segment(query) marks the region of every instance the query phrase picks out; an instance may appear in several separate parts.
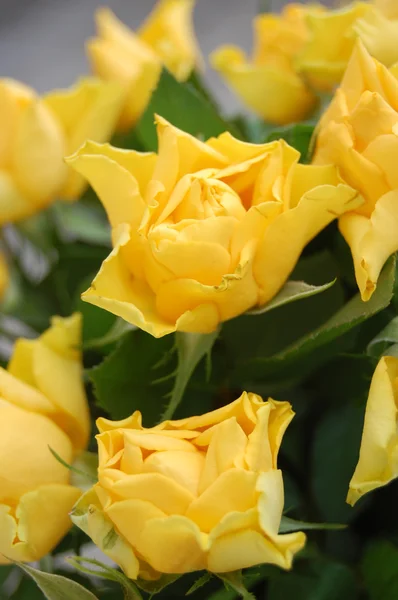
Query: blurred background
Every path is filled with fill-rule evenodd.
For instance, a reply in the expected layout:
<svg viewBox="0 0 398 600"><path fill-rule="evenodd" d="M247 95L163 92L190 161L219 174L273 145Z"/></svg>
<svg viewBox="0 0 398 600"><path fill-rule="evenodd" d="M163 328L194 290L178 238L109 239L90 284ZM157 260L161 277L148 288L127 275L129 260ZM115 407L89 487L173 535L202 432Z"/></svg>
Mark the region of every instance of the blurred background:
<svg viewBox="0 0 398 600"><path fill-rule="evenodd" d="M155 5L155 0L0 0L0 76L18 79L30 85L41 93L56 87L67 87L80 75L89 72L84 49L84 41L94 34L94 11L98 6L108 5L121 20L135 30ZM221 43L236 43L249 52L251 46L251 21L260 7L266 7L270 10L278 10L288 2L281 0L197 0L194 16L197 35L205 57ZM208 67L206 77L209 85L228 112L236 110L240 106L235 97L225 86L215 72Z"/></svg>

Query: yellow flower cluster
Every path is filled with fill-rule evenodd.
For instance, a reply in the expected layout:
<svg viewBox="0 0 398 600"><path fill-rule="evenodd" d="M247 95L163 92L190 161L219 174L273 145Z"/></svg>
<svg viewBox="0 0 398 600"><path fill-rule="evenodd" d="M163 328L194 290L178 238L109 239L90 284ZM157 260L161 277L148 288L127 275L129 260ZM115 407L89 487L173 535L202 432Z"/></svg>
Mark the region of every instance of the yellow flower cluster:
<svg viewBox="0 0 398 600"><path fill-rule="evenodd" d="M335 11L316 5L289 4L280 15L261 15L255 19L255 47L250 61L235 45L218 49L211 60L247 105L269 122L284 124L306 118L317 104L316 92L337 89L317 128L312 164L300 164L300 153L282 140L257 145L239 140L227 132L207 140L198 140L155 114L159 148L155 154L119 149L108 143L117 129L127 130L143 115L164 65L182 82L202 61L192 28L193 0L162 0L136 34L128 29L106 8L97 13L98 36L86 45L95 77L82 79L74 87L40 96L21 83L7 79L0 80L0 225L26 218L59 199L76 200L89 183L106 210L112 230L112 250L82 299L118 316L154 336L161 337L174 332L211 333L225 321L266 304L282 289L306 245L335 219L351 250L361 299L370 300L386 259L398 249L398 43L398 8L395 0L356 2ZM50 454L49 446L69 464L87 447L90 422L82 375L80 315L65 318L54 317L51 327L36 340L18 340L7 369L0 368L0 562L37 560L53 549L70 527L69 511L73 521L131 578L157 579L162 574L178 574L204 569L220 574L268 562L289 570L294 556L305 544L304 533L279 534L284 498L282 476L277 467L278 449L293 414L290 405L244 392L235 402L209 413L144 429L139 412L118 423L100 418L98 483L84 495L71 482L70 473ZM376 369L370 389L359 461L350 485L348 502L354 504L362 495L398 477L397 406L398 358L383 356ZM5 259L0 254L0 298L4 294L9 278Z"/></svg>
<svg viewBox="0 0 398 600"><path fill-rule="evenodd" d="M354 2L340 9L328 9L320 4L288 4L280 15L262 14L254 19L254 47L250 60L241 49L232 45L222 46L211 55L211 62L246 105L267 121L278 124L285 124L306 118L314 108L317 101L317 92L331 91L340 82L355 44L355 40L359 37L372 55L388 66L398 61L398 13L395 0L374 0L370 2Z"/></svg>

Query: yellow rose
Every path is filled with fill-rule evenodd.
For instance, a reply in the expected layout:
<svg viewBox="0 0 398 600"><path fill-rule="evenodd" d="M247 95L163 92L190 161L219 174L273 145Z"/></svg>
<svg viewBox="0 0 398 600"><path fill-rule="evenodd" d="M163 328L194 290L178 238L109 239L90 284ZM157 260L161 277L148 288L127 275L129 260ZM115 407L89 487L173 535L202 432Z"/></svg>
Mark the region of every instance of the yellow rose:
<svg viewBox="0 0 398 600"><path fill-rule="evenodd" d="M6 261L2 254L0 252L0 302L2 298L3 298L9 283L9 274Z"/></svg>
<svg viewBox="0 0 398 600"><path fill-rule="evenodd" d="M75 87L67 90L56 91L40 99L33 90L13 80L1 79L0 84L0 225L22 219L43 209L53 201L60 197L77 199L83 188L83 181L68 169L64 161L64 156L77 149L88 137L104 143L110 138L121 109L123 93L117 84L108 84L92 79L81 80Z"/></svg>
<svg viewBox="0 0 398 600"><path fill-rule="evenodd" d="M349 486L347 502L353 505L365 494L379 487L386 485L398 476L398 436L397 432L398 414L397 398L398 386L398 359L390 356L384 356L380 360L374 373L372 380L367 403L360 451L359 460Z"/></svg>
<svg viewBox="0 0 398 600"><path fill-rule="evenodd" d="M398 249L398 181L396 163L398 159L398 81L388 70L369 55L362 44L358 42L352 56L340 88L336 92L332 102L320 121L314 164L322 165L333 163L337 165L344 180L362 194L366 201L364 205L340 218L339 227L351 249L353 257L357 281L363 300L368 300L374 292L380 272L387 258Z"/></svg>
<svg viewBox="0 0 398 600"><path fill-rule="evenodd" d="M155 579L163 573L184 573L204 569L217 573L233 571L262 563L272 563L289 570L294 554L304 546L306 536L301 532L278 535L284 500L282 473L277 468L277 456L284 432L294 414L288 402L264 401L258 395L243 393L239 399L227 406L206 414L177 421L166 421L150 429L143 428L139 411L119 423L100 418L97 423L100 433L97 437L99 450L98 482L78 503L72 513L73 522L83 529L103 551L122 567L128 577Z"/></svg>
<svg viewBox="0 0 398 600"><path fill-rule="evenodd" d="M350 187L340 184L335 166L317 167L298 164L299 153L282 141L259 145L242 142L225 133L204 143L157 117L159 154L122 150L89 142L66 161L87 178L104 205L113 230L113 251L103 264L90 289L83 294L84 300L110 311L157 337L176 331L208 333L216 329L219 323L269 301L283 285L294 267L305 245L335 218L347 210L357 207L362 201Z"/></svg>
<svg viewBox="0 0 398 600"><path fill-rule="evenodd" d="M285 124L304 119L315 106L316 98L296 72L294 66L294 57L300 51L307 37L307 31L305 23L305 7L297 4L290 4L282 11L281 15L265 14L257 16L254 20L254 46L252 58L248 59L240 48L230 45L222 46L213 53L210 58L212 66L218 71L247 106L267 121L278 124Z"/></svg>
<svg viewBox="0 0 398 600"><path fill-rule="evenodd" d="M296 68L311 86L318 90L325 91L330 91L340 82L355 44L355 33L354 26L360 18L369 13L373 14L371 5L363 2L355 2L342 9L326 11L309 8L306 12L306 22L308 30L308 38L295 62Z"/></svg>
<svg viewBox="0 0 398 600"><path fill-rule="evenodd" d="M76 314L66 319L54 317L50 328L36 340L17 340L14 352L7 370L0 368L0 564L4 564L8 559L31 562L39 559L50 551L63 537L71 525L68 514L81 492L69 484L70 472L56 460L49 450L50 445L67 463L72 463L74 458L87 444L89 429L89 413L82 382L82 367L80 353L78 349L80 342L81 316Z"/></svg>
<svg viewBox="0 0 398 600"><path fill-rule="evenodd" d="M182 81L188 78L195 65L201 64L201 58L194 34L192 20L193 0L161 0L136 34L121 23L109 9L101 8L96 13L98 36L87 43L87 52L94 72L102 79L120 82L127 91L124 110L120 119L120 129L127 129L139 119L147 105L153 90L156 87L163 64L167 67L177 79Z"/></svg>

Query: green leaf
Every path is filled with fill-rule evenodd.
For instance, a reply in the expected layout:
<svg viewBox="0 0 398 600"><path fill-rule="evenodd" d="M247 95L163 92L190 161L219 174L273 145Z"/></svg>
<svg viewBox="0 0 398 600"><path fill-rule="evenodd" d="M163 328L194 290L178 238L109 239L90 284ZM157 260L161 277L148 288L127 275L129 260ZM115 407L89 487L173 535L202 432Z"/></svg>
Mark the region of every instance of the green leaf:
<svg viewBox="0 0 398 600"><path fill-rule="evenodd" d="M36 583L29 577L21 574L21 578L17 587L10 598L9 594L2 595L0 590L0 600L43 600L44 597L42 591L38 587Z"/></svg>
<svg viewBox="0 0 398 600"><path fill-rule="evenodd" d="M227 587L227 589L230 588L240 596L244 600L256 600L255 596L248 591L243 580L241 571L236 571L228 573L218 573L216 574L224 583Z"/></svg>
<svg viewBox="0 0 398 600"><path fill-rule="evenodd" d="M379 358L383 354L384 354L390 344L394 344L398 343L398 317L395 317L376 337L371 340L367 347L367 354L374 357Z"/></svg>
<svg viewBox="0 0 398 600"><path fill-rule="evenodd" d="M396 600L398 597L398 549L390 543L384 540L381 540L374 543L367 548L363 558L361 567L362 575L366 589L368 592L370 600Z"/></svg>
<svg viewBox="0 0 398 600"><path fill-rule="evenodd" d="M311 559L306 569L301 569L302 573L296 568L293 572L281 573L271 579L266 600L286 600L292 598L296 600L355 600L358 596L354 574L348 567L342 564L321 560Z"/></svg>
<svg viewBox="0 0 398 600"><path fill-rule="evenodd" d="M358 458L362 432L364 412L361 407L347 402L337 410L333 409L327 412L321 420L316 430L312 451L312 487L320 515L327 521L349 522L364 508L365 504L361 502L353 508L347 505L345 500L347 495L350 480L354 472Z"/></svg>
<svg viewBox="0 0 398 600"><path fill-rule="evenodd" d="M394 344L393 344L386 349L383 353L383 356L393 356L397 358L398 358L398 343Z"/></svg>
<svg viewBox="0 0 398 600"><path fill-rule="evenodd" d="M124 596L124 600L142 600L142 597L135 583L120 571L102 563L99 560L78 556L68 558L68 562L81 572L94 576L100 577L120 584L123 590Z"/></svg>
<svg viewBox="0 0 398 600"><path fill-rule="evenodd" d="M186 82L188 83L218 112L220 111L220 107L209 89L206 84L201 74L197 70L193 70L190 75Z"/></svg>
<svg viewBox="0 0 398 600"><path fill-rule="evenodd" d="M211 579L213 575L212 573L206 572L200 577L199 577L189 589L186 593L186 596L188 596L195 592L202 587L208 583Z"/></svg>
<svg viewBox="0 0 398 600"><path fill-rule="evenodd" d="M344 292L338 279L335 284L324 292L307 298L302 302L294 302L276 308L269 312L259 315L254 319L249 315L244 315L223 324L222 337L227 351L235 365L231 376L235 385L249 390L253 381L261 380L262 367L257 367L256 362L258 358L269 359L282 352L309 332L314 330L323 324L337 312L344 303ZM292 280L301 280L315 286L322 286L335 279L338 273L338 266L329 252L323 251L300 260L292 275ZM281 369L280 373L272 371L266 377L267 382L278 383L282 380L284 385L287 378L301 376L302 372L294 373L292 369L287 373ZM240 367L249 364L254 360L254 364L248 369Z"/></svg>
<svg viewBox="0 0 398 600"><path fill-rule="evenodd" d="M273 131L268 135L267 142L271 142L279 139L283 139L290 145L298 150L301 155L301 162L307 163L311 158L311 143L314 133L314 125L310 124L301 123L299 124L294 124L279 128Z"/></svg>
<svg viewBox="0 0 398 600"><path fill-rule="evenodd" d="M335 353L335 349L332 343L363 322L387 307L390 303L392 298L395 276L395 257L391 257L385 266L381 275L375 292L368 302L363 302L358 294L349 301L321 326L305 335L282 351L270 357L257 356L241 362L241 368L236 370L235 376L244 380L248 377L255 377L261 374L261 379L283 377L288 372L292 373L293 366L295 372L303 375Z"/></svg>
<svg viewBox="0 0 398 600"><path fill-rule="evenodd" d="M53 205L52 209L59 236L63 242L70 243L76 241L81 241L90 244L111 247L111 240L110 227L105 215L104 211L99 203L89 205L81 201L72 203L62 202L58 202Z"/></svg>
<svg viewBox="0 0 398 600"><path fill-rule="evenodd" d="M0 588L9 576L13 569L14 569L13 565L0 565Z"/></svg>
<svg viewBox="0 0 398 600"><path fill-rule="evenodd" d="M27 574L32 578L48 600L98 600L96 596L76 582L60 575L51 574L42 572L27 565L22 563L15 563Z"/></svg>
<svg viewBox="0 0 398 600"><path fill-rule="evenodd" d="M184 392L195 369L204 356L210 355L213 346L219 334L219 330L208 334L201 334L176 332L176 344L178 356L178 363L175 381L170 400L166 409L163 414L162 419L166 420L172 418L183 397Z"/></svg>
<svg viewBox="0 0 398 600"><path fill-rule="evenodd" d="M334 285L336 279L328 283L318 286L308 284L302 281L288 281L273 299L261 308L251 310L246 314L253 315L257 315L262 314L279 307L305 298L313 296L327 290Z"/></svg>
<svg viewBox="0 0 398 600"><path fill-rule="evenodd" d="M158 339L140 330L127 332L115 350L110 353L100 365L88 371L88 375L94 386L95 395L99 406L106 410L113 419L118 420L131 415L134 410L140 410L143 414L145 425L150 426L156 424L160 419L164 405L164 396L170 391L172 378L175 368L175 360L173 360L173 336L168 336Z"/></svg>
<svg viewBox="0 0 398 600"><path fill-rule="evenodd" d="M164 68L158 83L145 112L138 123L134 131L135 135L146 150L157 150L157 139L154 118L155 113L162 116L174 125L200 139L206 139L220 134L227 130L238 135L230 123L223 119L213 105L208 102L193 86L188 83L177 82L175 78Z"/></svg>
<svg viewBox="0 0 398 600"><path fill-rule="evenodd" d="M347 527L345 524L325 523L312 523L293 519L286 516L282 516L279 531L280 534L304 530L341 530Z"/></svg>

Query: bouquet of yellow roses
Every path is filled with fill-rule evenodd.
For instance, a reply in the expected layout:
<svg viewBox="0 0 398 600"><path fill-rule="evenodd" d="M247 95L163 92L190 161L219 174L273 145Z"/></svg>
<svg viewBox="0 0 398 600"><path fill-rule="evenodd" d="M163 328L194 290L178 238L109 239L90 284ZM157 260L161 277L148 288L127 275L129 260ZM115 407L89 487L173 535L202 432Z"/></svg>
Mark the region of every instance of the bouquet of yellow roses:
<svg viewBox="0 0 398 600"><path fill-rule="evenodd" d="M243 104L241 114L226 117L206 85L203 59L193 29L193 0L160 0L143 25L135 32L104 7L96 13L97 34L86 45L92 73L69 88L41 95L18 80L0 79L0 598L12 600L141 600L152 598L234 599L301 600L397 600L398 588L398 278L395 255L398 250L398 3L394 0L357 1L333 10L318 4L287 4L281 13L260 13L254 20L253 52L249 58L238 46L220 46L208 60Z"/></svg>

